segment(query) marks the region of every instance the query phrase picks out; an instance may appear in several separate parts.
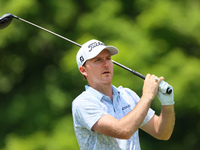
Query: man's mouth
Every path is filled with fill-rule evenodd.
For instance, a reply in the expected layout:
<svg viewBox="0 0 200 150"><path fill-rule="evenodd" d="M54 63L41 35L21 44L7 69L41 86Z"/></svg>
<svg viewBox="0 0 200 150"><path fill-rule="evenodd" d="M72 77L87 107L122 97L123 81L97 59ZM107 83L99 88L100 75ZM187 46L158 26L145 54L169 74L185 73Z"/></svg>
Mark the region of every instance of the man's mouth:
<svg viewBox="0 0 200 150"><path fill-rule="evenodd" d="M107 70L102 73L104 74L110 74L110 71Z"/></svg>

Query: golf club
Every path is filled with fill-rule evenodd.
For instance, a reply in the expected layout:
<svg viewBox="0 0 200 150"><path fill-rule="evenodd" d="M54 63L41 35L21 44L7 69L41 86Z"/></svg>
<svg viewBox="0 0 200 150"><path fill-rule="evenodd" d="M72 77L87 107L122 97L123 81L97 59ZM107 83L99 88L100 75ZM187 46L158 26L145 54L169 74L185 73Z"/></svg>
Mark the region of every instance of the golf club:
<svg viewBox="0 0 200 150"><path fill-rule="evenodd" d="M45 31L50 33L65 40L74 44L80 47L81 47L81 45L69 39L58 34L44 28L28 21L18 17L10 13L7 13L0 17L0 29L4 29L5 28L12 22L13 18L17 19L34 26ZM125 66L113 60L112 61L113 63L122 68L143 79L144 81L145 77L145 76ZM167 82L162 81L159 85L159 91L162 91L160 92L170 94L172 91L171 87L168 87L164 89L161 89L162 86L161 85Z"/></svg>

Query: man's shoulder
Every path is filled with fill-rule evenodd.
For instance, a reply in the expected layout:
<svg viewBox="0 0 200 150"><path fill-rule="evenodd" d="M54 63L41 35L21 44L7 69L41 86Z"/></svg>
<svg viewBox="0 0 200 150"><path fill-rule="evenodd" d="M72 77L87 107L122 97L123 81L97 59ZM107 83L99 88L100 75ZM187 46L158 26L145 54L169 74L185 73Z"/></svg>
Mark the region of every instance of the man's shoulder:
<svg viewBox="0 0 200 150"><path fill-rule="evenodd" d="M127 88L120 86L117 88L120 93L120 95L128 100L132 100L131 99L135 101L139 101L140 97L132 90L129 88Z"/></svg>
<svg viewBox="0 0 200 150"><path fill-rule="evenodd" d="M118 89L120 93L125 93L132 94L136 94L134 91L129 88L121 86L120 86L116 89Z"/></svg>
<svg viewBox="0 0 200 150"><path fill-rule="evenodd" d="M73 101L74 102L78 101L82 99L89 98L91 95L85 91L84 91L76 97Z"/></svg>
<svg viewBox="0 0 200 150"><path fill-rule="evenodd" d="M81 105L81 103L85 105L86 104L95 102L96 104L96 101L99 101L98 98L99 100L99 97L93 93L89 92L88 91L87 89L86 91L84 91L74 99L72 103L74 104Z"/></svg>

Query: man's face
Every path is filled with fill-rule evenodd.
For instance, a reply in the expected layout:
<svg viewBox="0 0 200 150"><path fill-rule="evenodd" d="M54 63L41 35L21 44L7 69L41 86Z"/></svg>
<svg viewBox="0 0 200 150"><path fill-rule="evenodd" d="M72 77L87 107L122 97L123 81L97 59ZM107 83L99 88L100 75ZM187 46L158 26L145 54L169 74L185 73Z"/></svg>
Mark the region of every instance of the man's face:
<svg viewBox="0 0 200 150"><path fill-rule="evenodd" d="M81 73L86 77L90 86L95 86L101 84L111 84L112 79L113 75L113 64L111 60L111 56L109 52L105 49L98 55L96 57L86 61L85 66L82 66L80 69Z"/></svg>

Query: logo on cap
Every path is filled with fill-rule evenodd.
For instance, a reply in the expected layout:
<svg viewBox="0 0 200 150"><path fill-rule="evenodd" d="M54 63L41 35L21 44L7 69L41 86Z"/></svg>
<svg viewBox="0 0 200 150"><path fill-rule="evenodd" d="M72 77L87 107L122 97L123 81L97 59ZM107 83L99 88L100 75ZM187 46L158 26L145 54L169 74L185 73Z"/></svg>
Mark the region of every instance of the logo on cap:
<svg viewBox="0 0 200 150"><path fill-rule="evenodd" d="M80 58L80 62L82 63L84 61L84 57L82 55Z"/></svg>
<svg viewBox="0 0 200 150"><path fill-rule="evenodd" d="M107 46L105 44L99 41L100 42L94 42L89 45L88 48L90 48L89 51L90 53L92 50L92 49L98 46L102 45Z"/></svg>

